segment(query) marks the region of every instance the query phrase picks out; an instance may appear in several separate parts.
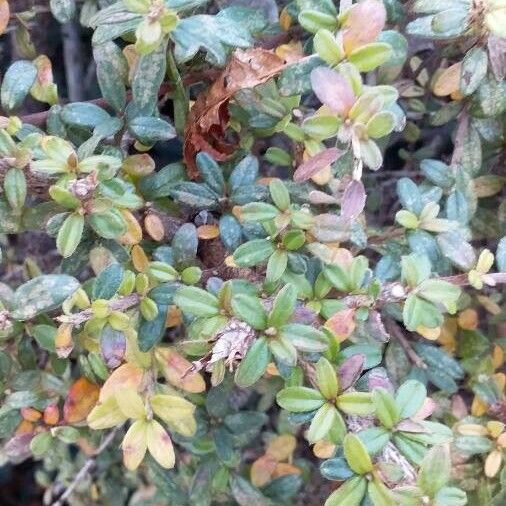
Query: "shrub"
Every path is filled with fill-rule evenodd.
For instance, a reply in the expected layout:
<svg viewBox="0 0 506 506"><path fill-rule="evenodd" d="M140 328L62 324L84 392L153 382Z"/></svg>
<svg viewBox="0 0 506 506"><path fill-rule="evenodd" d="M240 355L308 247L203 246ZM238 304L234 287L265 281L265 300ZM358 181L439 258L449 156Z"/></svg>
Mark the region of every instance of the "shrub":
<svg viewBox="0 0 506 506"><path fill-rule="evenodd" d="M0 229L3 253L0 289L1 453L4 464L32 459L36 482L44 491L44 504L312 505L499 505L506 500L505 310L503 285L506 281L505 201L506 3L502 0L372 0L239 1L206 5L205 0L50 0L51 14L67 29L89 36L100 97L91 101L62 100L61 89L72 99L72 86L53 79L51 59L37 52L29 37L45 10L12 13L15 2L0 1L1 29L12 31L19 58L3 74L0 97L5 116L0 118Z"/></svg>

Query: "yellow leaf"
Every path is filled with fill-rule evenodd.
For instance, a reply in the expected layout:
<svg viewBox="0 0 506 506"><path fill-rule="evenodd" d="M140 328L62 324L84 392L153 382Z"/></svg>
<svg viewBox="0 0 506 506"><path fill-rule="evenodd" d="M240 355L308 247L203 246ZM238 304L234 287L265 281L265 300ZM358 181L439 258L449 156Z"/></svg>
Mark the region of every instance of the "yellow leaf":
<svg viewBox="0 0 506 506"><path fill-rule="evenodd" d="M441 97L450 95L456 91L459 90L460 86L461 71L462 63L458 62L439 73L433 82L432 89L434 94Z"/></svg>
<svg viewBox="0 0 506 506"><path fill-rule="evenodd" d="M125 209L121 209L120 211L127 225L127 231L119 239L119 243L127 245L135 245L139 243L142 239L142 229L140 225L135 217L129 210Z"/></svg>
<svg viewBox="0 0 506 506"><path fill-rule="evenodd" d="M87 417L87 422L89 427L95 430L105 429L118 426L125 422L127 418L120 410L114 396L112 396L95 406Z"/></svg>
<svg viewBox="0 0 506 506"><path fill-rule="evenodd" d="M504 361L504 352L502 348L498 345L494 343L492 354L492 364L494 368L494 369L498 369L503 365Z"/></svg>
<svg viewBox="0 0 506 506"><path fill-rule="evenodd" d="M143 376L143 370L133 364L125 363L113 371L109 378L105 382L101 389L99 398L100 402L104 402L109 397L114 395L119 389L132 389L136 391L139 389Z"/></svg>
<svg viewBox="0 0 506 506"><path fill-rule="evenodd" d="M489 432L491 437L495 439L504 431L505 425L505 424L496 420L492 420L492 421L487 422L486 426L488 431Z"/></svg>
<svg viewBox="0 0 506 506"><path fill-rule="evenodd" d="M274 438L269 442L265 453L272 457L279 462L291 459L294 451L296 447L296 438L291 434L284 434Z"/></svg>
<svg viewBox="0 0 506 506"><path fill-rule="evenodd" d="M481 425L477 424L460 424L457 429L460 434L467 436L488 436L488 432L487 428Z"/></svg>
<svg viewBox="0 0 506 506"><path fill-rule="evenodd" d="M172 443L170 437L161 424L155 420L151 420L148 425L147 430L147 446L149 451L155 460L163 467L169 469L174 467L175 463L175 455Z"/></svg>
<svg viewBox="0 0 506 506"><path fill-rule="evenodd" d="M197 427L195 418L193 416L183 419L175 420L170 423L169 424L171 430L177 432L183 436L190 437L194 435Z"/></svg>
<svg viewBox="0 0 506 506"><path fill-rule="evenodd" d="M137 244L135 244L132 248L131 252L131 256L132 262L135 268L139 272L144 272L148 270L149 264L149 260L147 256L142 247Z"/></svg>
<svg viewBox="0 0 506 506"><path fill-rule="evenodd" d="M127 432L122 442L123 458L123 462L126 468L130 470L135 470L141 463L145 455L147 447L147 429L148 423L144 420L138 420L133 423Z"/></svg>
<svg viewBox="0 0 506 506"><path fill-rule="evenodd" d="M485 475L490 478L495 476L499 470L502 462L502 452L494 448L487 457L485 463Z"/></svg>
<svg viewBox="0 0 506 506"><path fill-rule="evenodd" d="M421 325L416 328L417 332L424 337L429 340L437 340L439 337L441 333L441 328L439 327L433 328L429 328L422 325Z"/></svg>
<svg viewBox="0 0 506 506"><path fill-rule="evenodd" d="M140 419L145 418L146 414L144 403L142 399L136 390L128 388L120 388L115 393L115 397L118 407L125 417L129 418Z"/></svg>
<svg viewBox="0 0 506 506"><path fill-rule="evenodd" d="M479 397L475 395L472 402L471 409L471 413L472 415L477 417L482 416L486 413L488 408L488 404L480 398Z"/></svg>
<svg viewBox="0 0 506 506"><path fill-rule="evenodd" d="M59 358L67 358L70 354L74 346L72 336L72 332L73 326L68 323L62 323L58 328L56 333L55 340L55 346L56 352Z"/></svg>
<svg viewBox="0 0 506 506"><path fill-rule="evenodd" d="M195 409L194 405L181 397L173 395L155 394L157 395L152 396L149 402L155 414L167 423L172 423L192 417Z"/></svg>

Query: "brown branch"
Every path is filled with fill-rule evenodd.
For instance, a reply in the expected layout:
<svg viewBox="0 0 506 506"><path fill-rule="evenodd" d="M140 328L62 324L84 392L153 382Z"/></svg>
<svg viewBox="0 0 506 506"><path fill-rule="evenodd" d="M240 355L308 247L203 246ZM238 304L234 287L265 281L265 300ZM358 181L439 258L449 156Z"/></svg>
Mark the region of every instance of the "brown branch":
<svg viewBox="0 0 506 506"><path fill-rule="evenodd" d="M138 304L142 297L137 293L133 293L131 294L111 301L108 306L111 311L119 311L126 310ZM78 326L85 322L93 317L93 310L89 308L79 312L68 315L61 315L55 319L61 323L69 323L74 326Z"/></svg>
<svg viewBox="0 0 506 506"><path fill-rule="evenodd" d="M119 426L111 430L90 458L87 459L83 466L75 476L71 483L57 500L53 502L51 506L63 506L72 493L78 485L85 477L93 466L96 458L99 455L111 444L121 427Z"/></svg>
<svg viewBox="0 0 506 506"><path fill-rule="evenodd" d="M416 353L408 339L405 336L402 330L398 324L394 320L388 319L385 323L386 327L388 331L399 343L402 347L408 357L415 366L422 369L426 369L427 366L421 357Z"/></svg>

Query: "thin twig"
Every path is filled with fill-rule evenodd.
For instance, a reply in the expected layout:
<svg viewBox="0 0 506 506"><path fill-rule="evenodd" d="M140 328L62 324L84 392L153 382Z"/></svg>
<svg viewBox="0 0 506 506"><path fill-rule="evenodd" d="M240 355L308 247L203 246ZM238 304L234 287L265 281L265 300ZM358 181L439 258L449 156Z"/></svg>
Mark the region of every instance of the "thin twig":
<svg viewBox="0 0 506 506"><path fill-rule="evenodd" d="M415 366L422 369L426 369L428 367L423 360L415 351L399 326L394 320L388 319L385 323L386 327L389 332L400 344L408 357Z"/></svg>
<svg viewBox="0 0 506 506"><path fill-rule="evenodd" d="M53 502L51 506L63 506L65 502L70 496L78 485L86 476L94 464L97 456L99 455L111 444L115 437L121 426L118 426L111 430L107 436L104 439L100 445L95 451L92 456L88 458L83 466L75 476L71 483L57 500Z"/></svg>

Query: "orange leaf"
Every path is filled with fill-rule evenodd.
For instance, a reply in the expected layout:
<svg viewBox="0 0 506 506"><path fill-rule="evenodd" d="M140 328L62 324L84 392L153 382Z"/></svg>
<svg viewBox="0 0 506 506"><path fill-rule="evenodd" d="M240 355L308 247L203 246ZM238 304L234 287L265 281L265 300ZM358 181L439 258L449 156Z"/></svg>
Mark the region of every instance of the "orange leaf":
<svg viewBox="0 0 506 506"><path fill-rule="evenodd" d="M64 414L64 419L66 423L76 423L85 420L98 400L100 390L99 386L91 382L84 377L80 377L70 388L65 401L63 410Z"/></svg>
<svg viewBox="0 0 506 506"><path fill-rule="evenodd" d="M342 342L351 335L354 330L356 326L355 319L354 320L355 313L355 309L351 308L346 308L336 313L326 322L325 327L332 331L338 340Z"/></svg>
<svg viewBox="0 0 506 506"><path fill-rule="evenodd" d="M119 210L127 224L127 229L126 233L119 238L119 242L126 245L134 245L139 243L142 239L142 229L140 225L135 217L130 211L126 209Z"/></svg>
<svg viewBox="0 0 506 506"><path fill-rule="evenodd" d="M189 372L192 367L192 364L175 351L169 348L158 348L155 353L157 359L161 367L163 373L169 383L185 391L192 393L199 393L205 391L206 387L203 377L197 372Z"/></svg>
<svg viewBox="0 0 506 506"><path fill-rule="evenodd" d="M150 213L145 216L144 221L144 226L146 231L150 237L154 240L159 242L164 238L165 234L165 230L162 221L159 216L153 213Z"/></svg>
<svg viewBox="0 0 506 506"><path fill-rule="evenodd" d="M5 33L10 17L10 9L8 0L0 0L0 35L4 33Z"/></svg>
<svg viewBox="0 0 506 506"><path fill-rule="evenodd" d="M278 464L274 458L268 455L264 455L251 464L250 476L252 484L258 487L260 487L266 484L270 481L273 474Z"/></svg>
<svg viewBox="0 0 506 506"><path fill-rule="evenodd" d="M218 237L219 235L219 230L218 226L214 225L202 225L197 228L198 237L201 239L205 240L214 239Z"/></svg>
<svg viewBox="0 0 506 506"><path fill-rule="evenodd" d="M279 462L291 459L293 453L296 447L296 438L291 434L283 434L272 439L269 443L267 447L266 453L272 457Z"/></svg>
<svg viewBox="0 0 506 506"><path fill-rule="evenodd" d="M297 467L291 464L287 463L280 463L278 464L277 464L276 468L273 474L273 478L276 478L288 475L295 474L301 474L301 470Z"/></svg>
<svg viewBox="0 0 506 506"><path fill-rule="evenodd" d="M145 272L148 268L149 264L149 260L147 256L142 247L137 244L132 247L131 254L132 262L136 270L140 272Z"/></svg>

